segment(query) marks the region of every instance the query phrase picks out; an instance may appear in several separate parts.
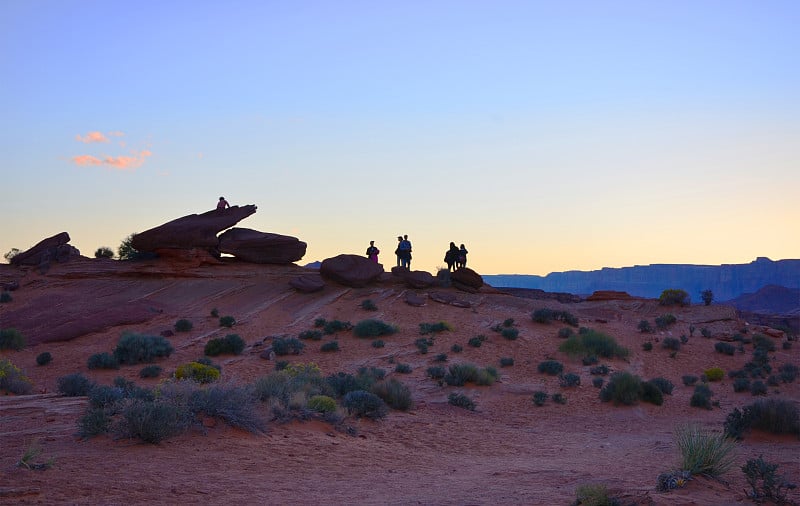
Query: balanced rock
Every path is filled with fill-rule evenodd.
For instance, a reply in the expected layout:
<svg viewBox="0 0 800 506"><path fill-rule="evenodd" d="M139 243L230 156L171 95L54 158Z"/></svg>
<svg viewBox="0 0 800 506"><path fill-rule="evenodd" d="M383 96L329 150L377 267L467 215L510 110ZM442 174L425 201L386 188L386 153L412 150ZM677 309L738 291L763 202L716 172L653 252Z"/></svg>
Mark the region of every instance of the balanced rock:
<svg viewBox="0 0 800 506"><path fill-rule="evenodd" d="M350 254L341 254L341 255L323 260L320 266L320 274L323 276L343 285L353 287L363 287L379 279L383 273L383 266L363 256Z"/></svg>
<svg viewBox="0 0 800 506"><path fill-rule="evenodd" d="M294 237L262 232L245 228L232 228L219 236L219 252L231 254L242 261L264 264L288 264L299 260L305 255L307 244Z"/></svg>
<svg viewBox="0 0 800 506"><path fill-rule="evenodd" d="M311 293L319 291L325 287L325 283L319 275L303 275L289 281L289 285L298 291L304 293Z"/></svg>
<svg viewBox="0 0 800 506"><path fill-rule="evenodd" d="M217 235L220 231L230 228L243 219L255 213L257 208L254 204L244 206L233 206L226 209L214 210L199 214L194 214L179 218L135 235L131 242L132 247L141 252L154 252L159 249L176 249L204 248L216 251L219 243Z"/></svg>
<svg viewBox="0 0 800 506"><path fill-rule="evenodd" d="M73 258L80 257L80 251L68 244L70 237L67 232L62 232L51 237L44 239L31 248L12 257L9 262L13 265L28 265L39 266L54 261L61 263L68 261Z"/></svg>
<svg viewBox="0 0 800 506"><path fill-rule="evenodd" d="M462 267L451 273L451 281L453 282L453 286L465 291L474 292L481 288L484 284L481 276L470 268Z"/></svg>
<svg viewBox="0 0 800 506"><path fill-rule="evenodd" d="M416 289L422 289L430 287L434 285L436 278L431 273L424 271L410 271L403 269L405 271L400 274L408 287Z"/></svg>

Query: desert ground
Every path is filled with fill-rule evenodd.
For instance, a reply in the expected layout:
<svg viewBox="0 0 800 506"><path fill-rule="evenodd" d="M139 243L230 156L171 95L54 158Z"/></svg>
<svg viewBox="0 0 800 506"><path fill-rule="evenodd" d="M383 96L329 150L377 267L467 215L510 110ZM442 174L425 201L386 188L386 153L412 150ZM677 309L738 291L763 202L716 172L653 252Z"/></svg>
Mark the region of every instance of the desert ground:
<svg viewBox="0 0 800 506"><path fill-rule="evenodd" d="M416 308L404 302L409 288L389 273L369 288L349 288L329 282L322 292L306 294L291 289L287 282L308 270L297 266L269 266L232 262L198 267L165 261L133 262L87 260L54 265L45 273L0 264L0 282L19 282L11 303L0 304L0 327L20 327L30 344L21 351L2 350L0 355L24 370L34 384L34 395L0 396L0 502L7 504L494 504L565 505L575 501L576 486L601 483L624 504L681 505L751 504L740 465L761 455L797 484L800 480L800 443L796 437L754 432L737 444L736 466L720 480L697 477L678 490L660 492L655 489L657 475L676 468L680 457L674 441L675 428L690 421L720 432L728 412L756 401L750 393L734 393L730 378L711 384L717 406L709 410L689 406L693 389L683 385L680 377L718 366L727 371L741 368L752 352L730 356L714 352L715 342L747 326L730 307L719 305L664 308L654 300L613 300L571 303L515 297L488 286L473 294L441 287L413 291L427 302ZM206 341L235 331L249 344L242 355L216 357L225 381L248 383L275 370L275 361L263 359L258 344L267 336L290 335L311 329L317 317L353 322L375 317L400 329L379 348L347 331L336 335L341 351L323 354L320 341L308 341L301 355L278 358L317 363L324 373L354 372L361 366L379 367L411 388L415 405L409 412L393 411L380 421L347 417L348 433L321 421L268 422L266 434L249 433L220 423L198 428L155 445L103 436L83 440L77 436L77 421L87 407L87 398L58 396L57 378L79 371L100 384L110 384L117 375L151 388L167 378L179 365L201 357ZM632 352L627 360L600 360L613 371L629 371L645 379L664 376L676 386L661 406L645 403L626 407L601 402L587 365L558 351L560 323L540 324L531 320L533 310L544 307L569 311L585 326L607 333ZM88 356L113 349L124 330L159 335L182 317L193 321L193 330L168 337L176 352L156 362L165 369L160 379L139 379L140 366L124 366L118 370L88 370ZM439 353L447 353L447 364L466 362L499 368L499 381L490 386L443 387L425 374ZM580 387L561 388L557 378L537 372L538 363L553 358L581 377ZM414 345L421 323L448 322L454 330L438 334L428 354L421 354ZM50 470L28 470L15 465L32 443L41 445L43 459L54 459ZM666 331L640 334L637 324L669 312L679 320ZM772 364L800 363L800 344L784 350L778 337L776 351L770 354ZM663 337L688 335L690 324L698 329L673 357L659 345ZM770 388L768 396L800 401L800 381ZM565 394L567 403L535 406L531 398L536 390ZM490 328L513 317L520 338L508 341ZM463 392L476 402L474 412L448 404L450 392ZM430 300L432 292L446 292L470 304L468 309ZM237 320L233 329L222 328L210 313L213 307ZM54 356L51 364L38 367L35 357L46 350ZM489 338L478 348L466 345L470 338L482 334ZM412 366L410 375L393 372L398 361ZM366 312L360 304L371 299L379 310ZM499 367L501 357L513 357L514 366ZM712 330L713 338L700 337L701 326ZM654 342L653 351L643 351L644 341ZM464 347L460 354L450 351L455 343ZM789 497L800 502L797 489Z"/></svg>

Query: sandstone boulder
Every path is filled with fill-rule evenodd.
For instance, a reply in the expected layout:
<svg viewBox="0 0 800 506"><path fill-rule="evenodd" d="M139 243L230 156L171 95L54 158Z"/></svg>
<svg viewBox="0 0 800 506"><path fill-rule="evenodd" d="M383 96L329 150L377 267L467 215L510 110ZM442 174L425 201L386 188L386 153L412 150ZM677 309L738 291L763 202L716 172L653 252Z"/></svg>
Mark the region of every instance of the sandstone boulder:
<svg viewBox="0 0 800 506"><path fill-rule="evenodd" d="M255 213L257 208L254 204L244 206L235 206L225 209L209 211L205 213L189 215L166 223L135 235L131 242L132 247L141 252L154 252L159 249L168 249L175 248L179 249L204 248L216 252L219 242L218 233L233 226L243 219Z"/></svg>
<svg viewBox="0 0 800 506"><path fill-rule="evenodd" d="M449 304L456 300L455 295L445 292L431 292L429 295L430 298L435 301L444 304Z"/></svg>
<svg viewBox="0 0 800 506"><path fill-rule="evenodd" d="M422 307L426 305L425 299L413 292L409 291L405 294L404 299L407 304L414 307Z"/></svg>
<svg viewBox="0 0 800 506"><path fill-rule="evenodd" d="M52 261L61 263L80 256L80 252L75 248L68 244L70 237L67 232L62 232L51 237L44 239L28 250L19 253L10 259L11 265L27 265L40 266L48 264Z"/></svg>
<svg viewBox="0 0 800 506"><path fill-rule="evenodd" d="M303 275L289 281L289 285L298 291L304 293L311 293L319 291L325 287L325 283L319 275Z"/></svg>
<svg viewBox="0 0 800 506"><path fill-rule="evenodd" d="M219 236L219 252L230 254L241 260L254 263L267 264L288 264L299 260L305 255L307 246L305 242L300 241L294 237L262 232L245 228L232 228Z"/></svg>
<svg viewBox="0 0 800 506"><path fill-rule="evenodd" d="M436 278L428 272L424 271L408 271L407 269L403 269L404 272L400 273L400 274L408 287L416 289L424 289L433 286L436 281Z"/></svg>
<svg viewBox="0 0 800 506"><path fill-rule="evenodd" d="M363 287L379 279L383 273L383 266L370 260L364 256L348 254L342 254L335 257L325 259L320 266L320 274L324 277L346 286L355 287Z"/></svg>
<svg viewBox="0 0 800 506"><path fill-rule="evenodd" d="M481 276L470 268L462 267L451 273L451 281L453 282L453 286L464 291L475 292L483 286L483 280Z"/></svg>

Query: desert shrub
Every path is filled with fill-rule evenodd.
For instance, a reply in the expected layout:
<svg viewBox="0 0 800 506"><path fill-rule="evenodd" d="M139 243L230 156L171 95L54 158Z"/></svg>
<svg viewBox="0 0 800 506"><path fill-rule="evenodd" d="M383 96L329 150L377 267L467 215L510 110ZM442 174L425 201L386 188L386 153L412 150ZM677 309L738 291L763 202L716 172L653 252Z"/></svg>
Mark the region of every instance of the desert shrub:
<svg viewBox="0 0 800 506"><path fill-rule="evenodd" d="M487 386L492 384L497 378L497 373L491 368L481 369L473 364L465 363L460 364L453 364L449 366L447 374L444 377L444 381L451 386L462 386L468 383L473 383L480 386Z"/></svg>
<svg viewBox="0 0 800 506"><path fill-rule="evenodd" d="M360 418L364 417L375 420L384 418L388 412L388 408L385 402L379 397L373 393L361 390L347 392L342 401L343 407L347 409L348 413Z"/></svg>
<svg viewBox="0 0 800 506"><path fill-rule="evenodd" d="M454 406L470 410L475 410L475 403L469 397L465 395L460 393L453 392L448 395L448 403Z"/></svg>
<svg viewBox="0 0 800 506"><path fill-rule="evenodd" d="M125 391L121 388L115 386L99 385L95 385L88 391L88 398L90 406L97 408L105 408L111 406L120 401L125 397Z"/></svg>
<svg viewBox="0 0 800 506"><path fill-rule="evenodd" d="M210 312L210 316L214 318L218 318L219 316L219 310L216 308L212 308Z"/></svg>
<svg viewBox="0 0 800 506"><path fill-rule="evenodd" d="M482 344L487 338L483 335L479 335L473 337L468 340L468 345L477 348L479 348Z"/></svg>
<svg viewBox="0 0 800 506"><path fill-rule="evenodd" d="M789 483L785 476L777 475L778 464L773 464L763 460L763 454L757 459L748 459L745 465L741 468L751 489L746 495L757 502L768 500L777 504L792 504L787 497L787 491L796 488L796 485Z"/></svg>
<svg viewBox="0 0 800 506"><path fill-rule="evenodd" d="M434 323L419 323L419 333L422 335L432 334L436 334L440 332L452 330L452 326L446 322L442 321Z"/></svg>
<svg viewBox="0 0 800 506"><path fill-rule="evenodd" d="M712 333L708 328L704 327L702 327L700 331L702 336L706 338L711 338L713 334Z"/></svg>
<svg viewBox="0 0 800 506"><path fill-rule="evenodd" d="M180 434L191 424L191 413L187 406L161 401L147 401L139 399L134 399L126 402L121 412L122 418L121 422L115 426L115 433L120 437L135 439L139 439L144 442L156 444L168 438Z"/></svg>
<svg viewBox="0 0 800 506"><path fill-rule="evenodd" d="M337 407L335 399L324 395L316 395L309 398L307 403L307 407L312 410L319 413L331 413L336 411Z"/></svg>
<svg viewBox="0 0 800 506"><path fill-rule="evenodd" d="M412 372L412 367L408 364L398 363L395 368L395 372L403 374L408 374Z"/></svg>
<svg viewBox="0 0 800 506"><path fill-rule="evenodd" d="M299 333L297 338L304 340L308 339L313 340L321 340L323 335L321 331L315 330L307 330Z"/></svg>
<svg viewBox="0 0 800 506"><path fill-rule="evenodd" d="M258 378L253 385L255 397L261 401L275 401L285 406L289 404L290 397L294 390L292 383L292 377L284 371L277 371Z"/></svg>
<svg viewBox="0 0 800 506"><path fill-rule="evenodd" d="M291 338L275 337L272 342L272 348L274 353L278 356L283 356L291 354L296 355L300 354L305 346L303 342L295 338Z"/></svg>
<svg viewBox="0 0 800 506"><path fill-rule="evenodd" d="M767 385L774 387L776 387L780 385L780 380L779 376L775 375L770 375L767 379Z"/></svg>
<svg viewBox="0 0 800 506"><path fill-rule="evenodd" d="M220 371L213 367L195 362L191 362L181 365L176 369L175 376L176 379L186 379L200 383L209 383L218 380L220 376Z"/></svg>
<svg viewBox="0 0 800 506"><path fill-rule="evenodd" d="M704 475L715 477L725 474L732 466L735 460L735 440L728 438L723 434L710 432L694 424L679 426L675 433L676 444L680 451L682 458L681 468L695 475Z"/></svg>
<svg viewBox="0 0 800 506"><path fill-rule="evenodd" d="M370 391L379 397L391 408L402 411L407 411L412 407L413 403L410 389L403 383L393 378L390 378L374 384Z"/></svg>
<svg viewBox="0 0 800 506"><path fill-rule="evenodd" d="M567 403L567 399L563 394L559 393L555 393L551 397L553 401L554 402L558 404L562 404L562 405Z"/></svg>
<svg viewBox="0 0 800 506"><path fill-rule="evenodd" d="M20 350L24 348L26 344L25 336L21 332L14 328L7 328L5 329L0 329L0 350L5 349Z"/></svg>
<svg viewBox="0 0 800 506"><path fill-rule="evenodd" d="M656 326L659 330L663 330L672 325L678 320L673 314L668 313L663 315L662 315L655 318L655 322Z"/></svg>
<svg viewBox="0 0 800 506"><path fill-rule="evenodd" d="M112 355L106 352L97 353L90 356L87 362L87 367L90 369L119 369L120 365L117 359Z"/></svg>
<svg viewBox="0 0 800 506"><path fill-rule="evenodd" d="M675 351L679 351L681 346L679 339L671 337L665 337L662 341L662 348Z"/></svg>
<svg viewBox="0 0 800 506"><path fill-rule="evenodd" d="M455 353L459 353L463 351L463 347L461 345L457 344L453 344L451 348L451 352Z"/></svg>
<svg viewBox="0 0 800 506"><path fill-rule="evenodd" d="M712 409L711 401L712 393L710 389L704 385L696 385L692 395L690 399L690 406L704 408L709 410Z"/></svg>
<svg viewBox="0 0 800 506"><path fill-rule="evenodd" d="M536 391L533 395L532 400L535 405L540 407L540 406L544 405L549 396L546 392L542 391Z"/></svg>
<svg viewBox="0 0 800 506"><path fill-rule="evenodd" d="M36 363L41 366L42 366L49 364L52 360L52 356L50 352L43 352L36 356Z"/></svg>
<svg viewBox="0 0 800 506"><path fill-rule="evenodd" d="M637 326L637 329L642 333L652 333L655 331L654 330L652 326L648 320L641 320Z"/></svg>
<svg viewBox="0 0 800 506"><path fill-rule="evenodd" d="M770 352L775 351L775 344L773 340L769 337L762 334L754 334L752 341L754 349L761 349Z"/></svg>
<svg viewBox="0 0 800 506"><path fill-rule="evenodd" d="M142 362L151 362L158 357L169 357L174 350L168 340L161 336L152 336L125 332L122 336L115 349L113 354L120 364L136 364Z"/></svg>
<svg viewBox="0 0 800 506"><path fill-rule="evenodd" d="M185 332L189 331L193 328L193 324L190 320L186 319L178 319L174 325L175 331L180 332Z"/></svg>
<svg viewBox="0 0 800 506"><path fill-rule="evenodd" d="M571 336L559 346L559 351L566 353L571 356L586 356L593 355L605 358L611 358L615 357L624 358L628 356L629 350L617 344L614 338L603 333L590 329L589 331L582 334Z"/></svg>
<svg viewBox="0 0 800 506"><path fill-rule="evenodd" d="M515 340L519 337L519 333L518 329L512 327L502 328L501 333L502 337L509 340Z"/></svg>
<svg viewBox="0 0 800 506"><path fill-rule="evenodd" d="M369 319L358 322L353 328L353 331L356 336L361 338L372 337L379 337L393 334L397 332L397 328L380 320L374 319Z"/></svg>
<svg viewBox="0 0 800 506"><path fill-rule="evenodd" d="M714 296L713 291L709 289L708 289L701 291L701 300L703 301L704 305L708 306L713 302Z"/></svg>
<svg viewBox="0 0 800 506"><path fill-rule="evenodd" d="M213 367L219 371L221 372L221 365L215 363L209 358L204 356L193 361L204 365L205 365Z"/></svg>
<svg viewBox="0 0 800 506"><path fill-rule="evenodd" d="M351 322L347 321L334 320L330 321L326 321L322 319L323 325L322 323L323 332L328 335L334 334L343 331L347 331L353 329ZM359 336L360 337L369 337L367 336ZM317 323L315 320L315 325Z"/></svg>
<svg viewBox="0 0 800 506"><path fill-rule="evenodd" d="M442 366L434 366L427 368L426 373L430 378L438 380L444 379L447 373L446 369Z"/></svg>
<svg viewBox="0 0 800 506"><path fill-rule="evenodd" d="M157 377L161 374L162 370L161 366L155 365L150 365L141 369L139 375L140 378L153 378Z"/></svg>
<svg viewBox="0 0 800 506"><path fill-rule="evenodd" d="M382 348L385 346L385 342L382 340L378 339L372 341L371 346L374 348Z"/></svg>
<svg viewBox="0 0 800 506"><path fill-rule="evenodd" d="M543 373L551 375L557 375L563 373L563 364L557 361L553 360L546 360L538 364L537 369L540 373Z"/></svg>
<svg viewBox="0 0 800 506"><path fill-rule="evenodd" d="M557 377L559 377L559 385L562 387L575 387L580 386L581 381L580 376L574 373L568 373L566 374L561 374Z"/></svg>
<svg viewBox="0 0 800 506"><path fill-rule="evenodd" d="M242 353L245 347L245 341L237 334L229 334L222 338L213 338L207 342L204 348L204 354L208 356L216 356L224 354L229 354L238 355ZM276 350L276 355L280 354ZM273 352L274 350L274 342L273 344Z"/></svg>
<svg viewBox="0 0 800 506"><path fill-rule="evenodd" d="M326 343L325 343L321 346L320 351L325 352L334 352L339 351L339 345L338 341L331 341Z"/></svg>
<svg viewBox="0 0 800 506"><path fill-rule="evenodd" d="M583 485L579 485L576 489L576 501L572 504L584 506L616 506L620 503L614 497L610 496L605 485L601 484L587 484Z"/></svg>
<svg viewBox="0 0 800 506"><path fill-rule="evenodd" d="M738 439L743 439L745 433L754 428L758 430L776 434L794 434L800 436L800 417L797 406L791 401L780 399L763 399L744 407L742 411L737 408L727 415L724 425L725 432L728 436Z"/></svg>
<svg viewBox="0 0 800 506"><path fill-rule="evenodd" d="M435 362L446 362L448 358L446 353L440 353L435 356L433 360Z"/></svg>
<svg viewBox="0 0 800 506"><path fill-rule="evenodd" d="M85 413L78 419L78 434L83 440L98 435L108 433L111 428L112 419L108 411L103 408L89 407Z"/></svg>
<svg viewBox="0 0 800 506"><path fill-rule="evenodd" d="M193 415L203 415L222 420L228 425L246 430L253 433L262 433L265 428L265 423L256 408L256 398L252 386L239 386L231 384L215 384L205 388L198 388L193 385L188 386L189 393L188 406ZM173 385L179 400L183 398L182 385ZM161 389L162 398L169 398L171 394L169 386Z"/></svg>
<svg viewBox="0 0 800 506"><path fill-rule="evenodd" d="M681 306L687 306L691 303L691 299L689 295L685 290L679 289L666 289L661 294L659 298L659 305L672 306L676 305Z"/></svg>
<svg viewBox="0 0 800 506"><path fill-rule="evenodd" d="M601 366L592 367L590 370L590 374L595 375L607 375L609 372L609 368L605 365L599 365Z"/></svg>
<svg viewBox="0 0 800 506"><path fill-rule="evenodd" d="M648 341L649 342L646 342L642 343L642 347L643 351L652 351L653 347L653 343Z"/></svg>
<svg viewBox="0 0 800 506"><path fill-rule="evenodd" d="M641 393L640 397L643 402L647 402L659 406L663 404L663 393L660 388L656 385L649 381L641 383Z"/></svg>
<svg viewBox="0 0 800 506"><path fill-rule="evenodd" d="M790 383L794 382L798 375L799 370L797 366L788 363L779 367L778 371L781 381L785 383Z"/></svg>
<svg viewBox="0 0 800 506"><path fill-rule="evenodd" d="M236 323L236 321L234 317L229 315L227 315L219 318L219 325L222 327L232 328Z"/></svg>
<svg viewBox="0 0 800 506"><path fill-rule="evenodd" d="M566 327L559 329L558 336L559 338L563 338L565 339L569 337L574 333L572 329L568 327Z"/></svg>
<svg viewBox="0 0 800 506"><path fill-rule="evenodd" d="M594 377L592 381L593 386L597 388L601 388L603 386L604 382L604 378L600 377Z"/></svg>
<svg viewBox="0 0 800 506"><path fill-rule="evenodd" d="M545 308L536 309L532 314L532 320L538 323L548 323L552 321L560 321L574 327L578 327L578 318L566 311L556 310Z"/></svg>
<svg viewBox="0 0 800 506"><path fill-rule="evenodd" d="M29 394L32 390L32 385L30 380L25 376L21 370L17 367L8 359L0 359L0 391L9 392L18 395L24 395Z"/></svg>
<svg viewBox="0 0 800 506"><path fill-rule="evenodd" d="M728 343L722 342L717 342L714 347L716 352L725 354L731 356L735 354L736 348L732 345Z"/></svg>
<svg viewBox="0 0 800 506"><path fill-rule="evenodd" d="M314 322L314 327L319 328L324 328L327 322L328 321L324 318L316 318Z"/></svg>
<svg viewBox="0 0 800 506"><path fill-rule="evenodd" d="M600 397L601 401L606 402L612 401L617 405L621 404L626 405L632 405L637 403L642 393L642 382L640 378L628 372L619 372L612 375L609 381L603 388L600 393Z"/></svg>
<svg viewBox="0 0 800 506"><path fill-rule="evenodd" d="M0 292L0 303L9 303L13 301L13 298L11 294L7 291L4 291Z"/></svg>
<svg viewBox="0 0 800 506"><path fill-rule="evenodd" d="M688 342L688 337L684 334L683 333L680 337L680 340L681 344L687 344Z"/></svg>
<svg viewBox="0 0 800 506"><path fill-rule="evenodd" d="M584 357L581 360L583 365L586 366L592 365L598 363L598 360L596 356L592 355Z"/></svg>
<svg viewBox="0 0 800 506"><path fill-rule="evenodd" d="M500 366L502 367L506 367L513 366L514 364L514 359L511 357L501 357L499 361Z"/></svg>
<svg viewBox="0 0 800 506"><path fill-rule="evenodd" d="M658 388L662 393L667 395L671 395L674 388L673 383L667 379L662 377L657 377L648 381Z"/></svg>
<svg viewBox="0 0 800 506"><path fill-rule="evenodd" d="M132 233L122 240L118 248L117 253L119 260L135 260L141 257L141 253L132 246L132 242L136 235L136 233Z"/></svg>
<svg viewBox="0 0 800 506"><path fill-rule="evenodd" d="M327 383L337 397L341 397L352 391L362 390L369 391L376 382L382 380L385 376L385 370L374 368L360 368L356 375L340 372L331 375L326 378Z"/></svg>
<svg viewBox="0 0 800 506"><path fill-rule="evenodd" d="M111 248L104 246L97 248L94 254L95 258L106 258L110 259L113 258L114 254L113 250Z"/></svg>
<svg viewBox="0 0 800 506"><path fill-rule="evenodd" d="M760 395L766 395L768 391L767 386L760 380L756 380L751 383L750 391L753 396Z"/></svg>
<svg viewBox="0 0 800 506"><path fill-rule="evenodd" d="M733 388L734 392L741 392L750 390L750 380L745 377L736 377L733 383Z"/></svg>
<svg viewBox="0 0 800 506"><path fill-rule="evenodd" d="M704 371L704 373L709 382L714 382L719 381L723 379L725 375L724 369L718 367L714 367L708 369Z"/></svg>
<svg viewBox="0 0 800 506"><path fill-rule="evenodd" d="M71 397L88 395L89 391L93 387L93 383L87 378L80 373L74 373L59 378L57 381L58 392L65 396Z"/></svg>
<svg viewBox="0 0 800 506"><path fill-rule="evenodd" d="M376 311L379 309L378 308L371 299L365 299L365 300L361 302L360 307L365 310L370 311Z"/></svg>
<svg viewBox="0 0 800 506"><path fill-rule="evenodd" d="M419 338L415 340L415 345L421 354L427 354L429 346L433 346L433 340L430 338Z"/></svg>
<svg viewBox="0 0 800 506"><path fill-rule="evenodd" d="M696 376L692 375L686 375L682 376L682 381L685 386L692 386L697 383L697 381L700 379Z"/></svg>

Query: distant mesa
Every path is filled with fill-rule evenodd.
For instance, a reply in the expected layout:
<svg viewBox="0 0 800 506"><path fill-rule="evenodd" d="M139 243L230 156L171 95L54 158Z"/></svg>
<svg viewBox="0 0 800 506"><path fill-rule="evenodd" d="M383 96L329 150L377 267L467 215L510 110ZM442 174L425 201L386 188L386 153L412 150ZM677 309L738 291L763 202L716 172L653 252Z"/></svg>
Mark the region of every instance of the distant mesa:
<svg viewBox="0 0 800 506"><path fill-rule="evenodd" d="M66 232L62 232L51 237L44 239L31 248L14 256L10 260L10 264L18 266L22 265L46 267L53 261L61 263L77 258L85 258L80 255L80 251L74 247L68 244L70 240L70 235Z"/></svg>
<svg viewBox="0 0 800 506"><path fill-rule="evenodd" d="M630 295L626 292L620 291L603 290L599 290L594 292L594 293L585 299L588 301L592 301L629 300L634 300L635 298Z"/></svg>
<svg viewBox="0 0 800 506"><path fill-rule="evenodd" d="M340 255L323 260L320 266L320 273L323 277L349 287L364 287L378 280L384 272L382 265L374 262L366 257L360 255L346 254L340 254Z"/></svg>

